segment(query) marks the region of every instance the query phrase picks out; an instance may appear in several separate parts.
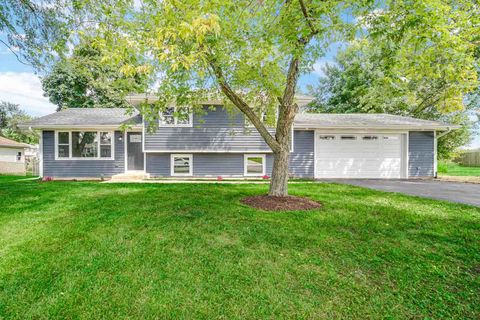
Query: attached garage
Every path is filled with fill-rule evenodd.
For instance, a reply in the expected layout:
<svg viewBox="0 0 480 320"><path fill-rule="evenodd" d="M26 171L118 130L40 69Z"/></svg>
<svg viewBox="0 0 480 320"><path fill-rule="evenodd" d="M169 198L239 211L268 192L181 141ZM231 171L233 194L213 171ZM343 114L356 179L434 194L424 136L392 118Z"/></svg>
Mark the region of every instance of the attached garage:
<svg viewBox="0 0 480 320"><path fill-rule="evenodd" d="M398 179L406 177L407 160L406 153L406 134L396 133L324 133L315 131L315 178L363 178Z"/></svg>

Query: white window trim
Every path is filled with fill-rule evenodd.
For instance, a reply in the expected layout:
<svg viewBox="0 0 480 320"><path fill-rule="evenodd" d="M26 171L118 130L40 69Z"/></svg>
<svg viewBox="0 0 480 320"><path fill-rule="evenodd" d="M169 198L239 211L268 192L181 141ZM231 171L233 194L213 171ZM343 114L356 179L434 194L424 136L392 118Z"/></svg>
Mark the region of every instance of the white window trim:
<svg viewBox="0 0 480 320"><path fill-rule="evenodd" d="M264 154L244 154L244 176L255 176L260 177L265 175L266 173L266 155ZM262 158L262 173L258 174L256 173L248 173L247 170L247 166L248 158L252 158L253 157L258 157Z"/></svg>
<svg viewBox="0 0 480 320"><path fill-rule="evenodd" d="M85 161L94 160L114 160L115 154L115 131L105 130L78 129L73 130L59 130L55 131L54 136L55 156L55 160L63 160L67 161L74 160L87 160ZM98 137L97 141L98 153L97 157L72 157L72 132L96 132ZM105 158L107 157L100 157L100 132L107 132L111 134L111 157ZM58 157L58 134L61 132L68 132L69 136L69 157Z"/></svg>
<svg viewBox="0 0 480 320"><path fill-rule="evenodd" d="M158 123L159 123L159 127L193 127L193 113L191 110L189 113L189 123L185 124L179 124L178 121L178 117L176 116L172 117L174 118L174 123L172 124L166 124L162 123L162 118L161 120L162 114L164 112L160 112ZM174 113L178 112L177 111L177 107L175 105L174 109Z"/></svg>
<svg viewBox="0 0 480 320"><path fill-rule="evenodd" d="M171 176L192 176L193 174L193 154L171 154L170 161L170 172ZM189 159L190 166L189 167L189 172L184 174L180 173L175 173L174 170L174 158L177 157L188 157Z"/></svg>

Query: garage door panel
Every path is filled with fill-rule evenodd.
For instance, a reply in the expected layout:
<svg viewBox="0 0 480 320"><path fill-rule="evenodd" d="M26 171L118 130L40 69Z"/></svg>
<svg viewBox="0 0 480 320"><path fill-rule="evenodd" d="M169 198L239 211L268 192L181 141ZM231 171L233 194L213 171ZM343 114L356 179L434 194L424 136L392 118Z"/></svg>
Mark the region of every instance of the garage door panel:
<svg viewBox="0 0 480 320"><path fill-rule="evenodd" d="M333 140L323 140L318 138L316 143L316 177L321 178L400 178L402 165L402 145L401 135L369 134L370 139L362 139L366 135L339 134L335 134ZM342 136L356 137L355 139L341 140ZM376 139L370 136L378 137Z"/></svg>

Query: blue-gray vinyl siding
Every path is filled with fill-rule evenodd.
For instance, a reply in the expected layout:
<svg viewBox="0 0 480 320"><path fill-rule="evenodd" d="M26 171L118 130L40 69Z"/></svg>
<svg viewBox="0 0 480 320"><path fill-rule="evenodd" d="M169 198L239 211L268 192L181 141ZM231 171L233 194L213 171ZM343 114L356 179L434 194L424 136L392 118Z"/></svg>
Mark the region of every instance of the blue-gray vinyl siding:
<svg viewBox="0 0 480 320"><path fill-rule="evenodd" d="M295 177L310 178L314 178L314 131L305 131L296 130L294 133L294 146L293 151L290 155L289 172Z"/></svg>
<svg viewBox="0 0 480 320"><path fill-rule="evenodd" d="M205 176L244 176L244 153L193 153L193 175L198 177ZM290 174L295 177L314 178L314 131L295 131L294 133L294 149L290 156ZM146 164L146 172L153 176L166 177L170 177L170 163L171 153L147 153ZM271 175L273 164L273 154L266 153L266 174Z"/></svg>
<svg viewBox="0 0 480 320"><path fill-rule="evenodd" d="M209 107L205 106L202 113L202 111L193 114L193 127L157 127L153 133L145 132L145 151L171 152L196 151L206 152L210 151L235 152L271 152L271 150L257 131L252 127L246 128L243 114L236 111L228 111L221 106L213 106Z"/></svg>
<svg viewBox="0 0 480 320"><path fill-rule="evenodd" d="M409 157L408 169L409 177L434 177L434 165L435 149L434 142L434 132L428 131L413 131L409 133L409 152L408 159Z"/></svg>
<svg viewBox="0 0 480 320"><path fill-rule="evenodd" d="M121 131L115 131L114 150L114 160L55 160L55 146L54 131L43 131L43 176L68 178L85 177L93 178L102 176L107 177L124 172L124 144Z"/></svg>
<svg viewBox="0 0 480 320"><path fill-rule="evenodd" d="M233 176L244 176L244 154L238 153L193 153L193 176L200 177ZM146 172L150 174L153 177L170 177L171 153L148 153L146 160ZM266 154L266 174L271 175L273 163L273 154Z"/></svg>

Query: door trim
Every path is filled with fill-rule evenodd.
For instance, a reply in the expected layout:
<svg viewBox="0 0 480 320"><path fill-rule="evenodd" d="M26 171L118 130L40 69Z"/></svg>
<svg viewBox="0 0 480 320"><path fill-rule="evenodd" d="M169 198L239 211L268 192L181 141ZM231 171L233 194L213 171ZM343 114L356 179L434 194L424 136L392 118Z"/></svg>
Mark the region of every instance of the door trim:
<svg viewBox="0 0 480 320"><path fill-rule="evenodd" d="M143 143L143 135L142 130L125 130L123 135L124 139L124 173L146 173L146 156L142 149L142 153L144 154L144 169L142 170L128 170L128 159L127 140L127 132L131 132L142 133L142 145Z"/></svg>

